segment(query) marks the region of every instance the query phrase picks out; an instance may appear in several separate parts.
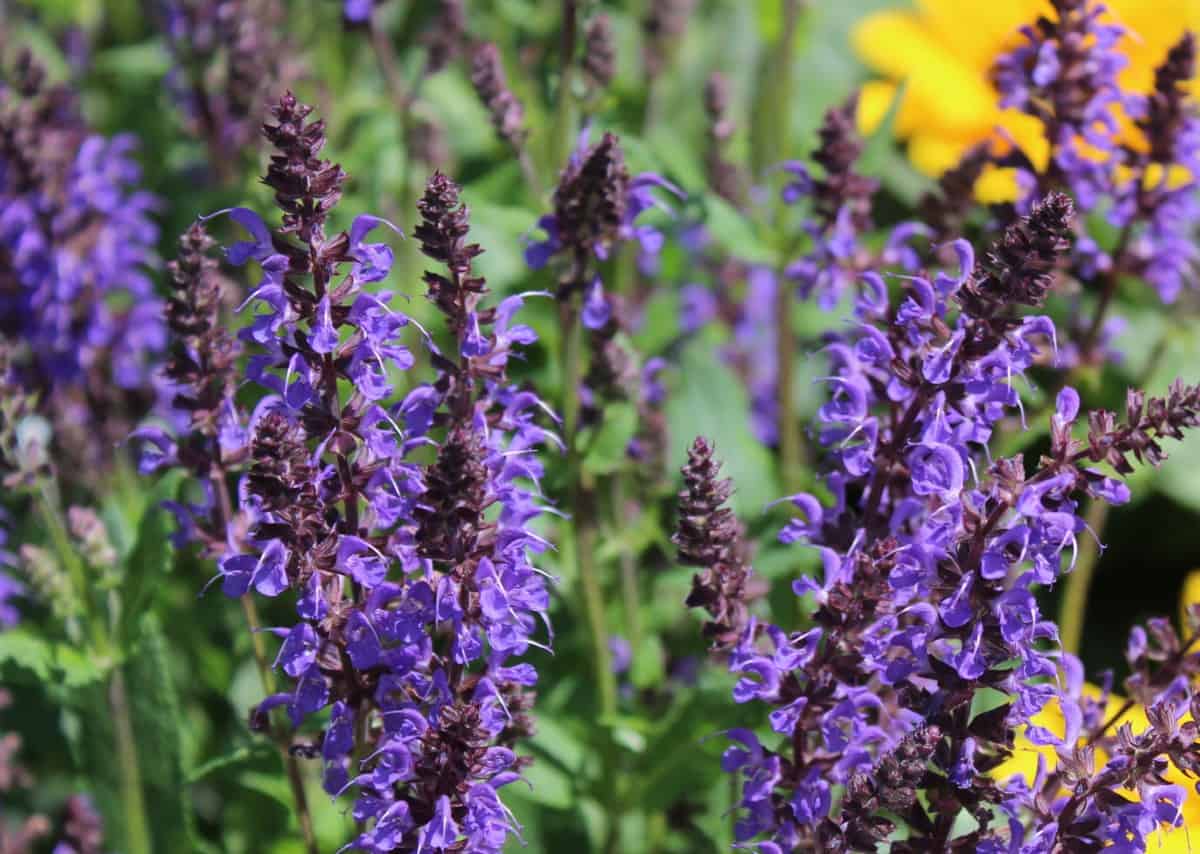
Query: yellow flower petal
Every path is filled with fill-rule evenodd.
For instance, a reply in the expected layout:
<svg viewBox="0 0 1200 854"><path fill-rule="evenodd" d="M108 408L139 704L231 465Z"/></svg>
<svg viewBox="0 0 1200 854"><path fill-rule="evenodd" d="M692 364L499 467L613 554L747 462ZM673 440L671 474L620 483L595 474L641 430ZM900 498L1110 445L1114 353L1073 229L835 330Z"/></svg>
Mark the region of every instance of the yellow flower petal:
<svg viewBox="0 0 1200 854"><path fill-rule="evenodd" d="M961 0L917 0L916 4L926 25L942 44L946 45L964 63L986 74L993 65L998 54L1010 48L1019 41L1018 31L1021 26L1034 20L1049 8L1048 0L993 0L989 2L965 2Z"/></svg>
<svg viewBox="0 0 1200 854"><path fill-rule="evenodd" d="M966 147L986 139L1004 139L995 129L1001 127L1040 169L1046 163L1048 148L1036 119L1009 110L1000 112L989 74L999 56L1021 41L1017 28L1050 11L1048 0L915 0L914 10L886 10L866 17L852 32L852 44L862 60L884 77L881 87L908 82L895 130L898 138L920 137L909 148L915 167L933 176L955 164ZM1148 92L1152 86L1154 70L1185 30L1200 31L1200 0L1108 0L1109 18L1130 30L1117 47L1130 61L1121 75L1122 84L1133 91ZM886 88L877 88L860 112L860 118L875 130L886 111ZM1118 111L1119 139L1137 150L1145 150L1146 143L1132 122ZM979 189L993 199L1005 196L1008 179L1001 173L988 176ZM1190 84L1194 95L1200 96L1200 76ZM1169 175L1169 181L1184 180L1187 176Z"/></svg>
<svg viewBox="0 0 1200 854"><path fill-rule="evenodd" d="M882 81L872 81L863 85L859 92L857 112L857 124L860 135L870 136L879 129L888 113L899 90L898 86L890 82Z"/></svg>
<svg viewBox="0 0 1200 854"><path fill-rule="evenodd" d="M1015 169L988 166L980 176L974 187L974 196L980 203L988 205L1012 202L1017 200L1019 192Z"/></svg>
<svg viewBox="0 0 1200 854"><path fill-rule="evenodd" d="M908 82L907 99L911 99L922 117L922 125L932 130L959 135L985 132L990 128L995 112L995 95L987 81L978 71L962 63L925 28L914 14L897 11L883 11L867 17L852 32L852 41L856 51L866 63L893 80Z"/></svg>
<svg viewBox="0 0 1200 854"><path fill-rule="evenodd" d="M909 157L915 167L921 172L932 177L937 177L957 164L972 143L940 135L931 135L923 132L912 136L908 149Z"/></svg>
<svg viewBox="0 0 1200 854"><path fill-rule="evenodd" d="M1192 819L1188 818L1185 810L1184 826L1161 830L1147 837L1147 854L1200 854L1200 826L1194 824Z"/></svg>

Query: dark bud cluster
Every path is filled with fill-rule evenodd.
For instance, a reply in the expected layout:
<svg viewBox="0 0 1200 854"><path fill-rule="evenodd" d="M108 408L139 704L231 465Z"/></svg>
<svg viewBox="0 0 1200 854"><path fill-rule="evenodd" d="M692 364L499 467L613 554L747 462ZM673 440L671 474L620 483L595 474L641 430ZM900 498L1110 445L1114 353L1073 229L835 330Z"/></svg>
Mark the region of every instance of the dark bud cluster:
<svg viewBox="0 0 1200 854"><path fill-rule="evenodd" d="M708 123L708 149L706 155L706 168L709 185L713 191L734 205L740 204L743 198L742 176L737 166L726 158L725 150L736 128L728 114L730 98L729 81L722 73L714 72L709 77L704 88L704 102Z"/></svg>
<svg viewBox="0 0 1200 854"><path fill-rule="evenodd" d="M426 491L414 515L419 525L417 536L420 554L444 565L465 566L474 557L485 522L483 516L487 499L488 471L484 463L485 450L479 432L466 425L459 424L454 426L440 447L436 463L426 471Z"/></svg>
<svg viewBox="0 0 1200 854"><path fill-rule="evenodd" d="M607 14L598 14L588 22L585 32L582 64L585 79L594 93L606 89L614 78L617 58L611 21Z"/></svg>
<svg viewBox="0 0 1200 854"><path fill-rule="evenodd" d="M596 249L607 249L617 242L620 228L624 220L630 182L630 177L618 139L614 134L606 133L601 140L573 159L563 173L554 196L555 215L561 243L572 251L577 259L585 259Z"/></svg>
<svg viewBox="0 0 1200 854"><path fill-rule="evenodd" d="M644 61L647 74L652 77L660 75L667 67L674 44L684 33L695 7L695 0L651 0L642 23L644 42Z"/></svg>
<svg viewBox="0 0 1200 854"><path fill-rule="evenodd" d="M272 511L279 517L277 521L259 523L253 533L256 538L277 538L287 545L293 556L302 555L313 564L318 563L318 552L325 554L336 541L336 532L332 530L322 499L314 487L315 476L303 430L278 410L267 413L258 423L252 442L252 461L247 480L249 492L259 498L264 508Z"/></svg>
<svg viewBox="0 0 1200 854"><path fill-rule="evenodd" d="M467 41L466 30L466 16L464 0L441 0L432 28L426 33L425 42L427 48L426 73L435 74L447 66L461 55L465 49Z"/></svg>
<svg viewBox="0 0 1200 854"><path fill-rule="evenodd" d="M874 851L895 829L895 823L882 812L904 816L917 804L917 790L924 788L931 760L942 740L942 730L935 725L921 725L903 737L894 750L882 757L870 772L855 774L850 780L841 806L842 816L841 828L828 820L822 830L830 851Z"/></svg>
<svg viewBox="0 0 1200 854"><path fill-rule="evenodd" d="M477 94L489 112L496 132L514 148L520 148L527 134L523 105L509 87L498 47L493 43L489 42L474 46L471 79Z"/></svg>
<svg viewBox="0 0 1200 854"><path fill-rule="evenodd" d="M217 262L211 255L214 244L201 223L195 223L180 237L178 258L168 264L169 282L172 291L166 303L166 321L173 340L164 373L179 389L173 402L176 407L190 413L194 430L210 443L217 436L221 406L232 392L236 381L234 375L239 347L221 324L222 280ZM214 460L196 460L197 463L210 463ZM220 451L211 446L209 455Z"/></svg>
<svg viewBox="0 0 1200 854"><path fill-rule="evenodd" d="M1163 438L1182 439L1184 429L1200 426L1200 384L1190 386L1177 379L1171 386L1166 396L1146 398L1145 392L1134 389L1127 391L1125 423L1119 424L1114 412L1103 410L1089 412L1087 446L1080 454L1095 462L1107 462L1120 473L1127 474L1134 471L1128 457L1157 466L1166 458L1160 443Z"/></svg>
<svg viewBox="0 0 1200 854"><path fill-rule="evenodd" d="M1068 196L1055 192L1035 204L1029 215L1018 220L1006 229L1001 240L992 247L978 267L972 279L963 288L961 298L965 310L978 318L1002 313L1005 307L1015 305L1040 306L1053 283L1055 271L1068 247L1074 215L1074 205Z"/></svg>
<svg viewBox="0 0 1200 854"><path fill-rule="evenodd" d="M318 245L323 241L325 220L328 213L339 201L346 175L339 165L321 159L319 155L326 142L324 120L307 121L313 107L298 102L292 92L286 92L271 110L276 123L263 125L263 133L277 151L271 158L264 182L275 191L275 200L283 212L282 232L294 234L305 244Z"/></svg>
<svg viewBox="0 0 1200 854"><path fill-rule="evenodd" d="M1189 107L1189 97L1186 86L1194 78L1196 71L1196 47L1194 34L1187 32L1172 46L1164 62L1155 70L1155 87L1149 97L1145 117L1138 123L1150 145L1150 158L1152 162L1169 165L1177 161L1176 150L1185 124L1194 113Z"/></svg>
<svg viewBox="0 0 1200 854"><path fill-rule="evenodd" d="M82 795L73 795L67 799L63 809L62 834L58 847L64 847L75 854L102 854L105 848L104 831L102 818L90 800Z"/></svg>
<svg viewBox="0 0 1200 854"><path fill-rule="evenodd" d="M856 173L855 168L862 153L863 145L856 128L856 120L858 96L854 95L841 106L828 109L819 131L819 144L812 159L824 169L824 177L813 182L812 196L816 215L828 226L833 225L843 208L847 208L853 224L859 232L871 226L871 198L878 186L878 181Z"/></svg>
<svg viewBox="0 0 1200 854"><path fill-rule="evenodd" d="M412 233L420 243L422 254L446 266L450 276L426 270L423 277L428 289L428 297L446 317L450 328L457 338L466 330L469 315L482 295L487 292L485 279L472 274L472 261L483 251L479 245L466 240L469 228L469 208L460 201L460 190L455 181L436 171L426 186L425 193L417 205L421 220Z"/></svg>
<svg viewBox="0 0 1200 854"><path fill-rule="evenodd" d="M697 437L689 450L688 461L682 470L685 486L679 494L679 518L676 532L671 538L678 548L677 557L681 563L703 567L702 571L694 576L692 590L685 603L690 607L704 608L712 618L703 627L714 648L727 648L736 643L747 623L747 586L751 570L745 561L746 549L742 527L727 503L733 491L732 480L719 478L721 463L714 458L712 444L703 437Z"/></svg>
<svg viewBox="0 0 1200 854"><path fill-rule="evenodd" d="M283 35L284 9L277 0L176 0L163 4L164 26L175 67L166 82L183 113L187 129L206 144L214 171L226 182L234 178L237 153L249 148L255 139L262 112L270 97L296 76L293 59L298 53Z"/></svg>
<svg viewBox="0 0 1200 854"><path fill-rule="evenodd" d="M1091 119L1098 92L1092 67L1096 60L1092 46L1093 30L1093 4L1087 0L1051 0L1055 15L1039 17L1034 27L1035 37L1040 43L1053 42L1057 47L1058 72L1042 94L1045 98L1032 101L1032 111L1050 125L1057 124L1072 127L1085 127ZM1037 56L1032 54L1026 62L1036 63Z"/></svg>

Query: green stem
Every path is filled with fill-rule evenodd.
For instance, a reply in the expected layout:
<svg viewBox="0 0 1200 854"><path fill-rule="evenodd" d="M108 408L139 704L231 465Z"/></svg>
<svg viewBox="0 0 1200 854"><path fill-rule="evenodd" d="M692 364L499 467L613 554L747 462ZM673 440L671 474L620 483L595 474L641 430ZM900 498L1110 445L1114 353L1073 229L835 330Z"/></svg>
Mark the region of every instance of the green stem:
<svg viewBox="0 0 1200 854"><path fill-rule="evenodd" d="M776 315L778 437L784 491L790 494L802 487L802 470L805 451L800 422L796 416L793 390L794 384L794 365L796 342L792 321L792 302L793 288L782 274L778 279L775 310Z"/></svg>
<svg viewBox="0 0 1200 854"><path fill-rule="evenodd" d="M295 806L297 820L300 827L305 849L308 854L318 854L319 850L303 780L303 773L298 760L289 750L290 739L284 727L272 726L270 731L278 749L286 770ZM269 663L256 606L250 593L242 596L240 600L247 625L250 630L255 660L264 694L269 697L277 691L273 672Z"/></svg>
<svg viewBox="0 0 1200 854"><path fill-rule="evenodd" d="M114 725L121 800L124 817L125 840L128 854L152 854L153 848L146 812L140 767L123 672L119 666L113 669L109 685L109 705Z"/></svg>
<svg viewBox="0 0 1200 854"><path fill-rule="evenodd" d="M778 38L760 68L758 87L759 94L753 115L751 131L751 152L754 175L761 180L767 171L782 160L789 146L791 129L792 82L795 51L795 40L803 4L802 0L781 0L782 27Z"/></svg>
<svg viewBox="0 0 1200 854"><path fill-rule="evenodd" d="M556 170L565 164L575 133L573 83L578 24L578 8L576 0L563 0L560 30L560 56L559 77L556 99L550 168Z"/></svg>
<svg viewBox="0 0 1200 854"><path fill-rule="evenodd" d="M582 376L583 356L583 329L578 316L578 294L571 294L568 300L561 304L561 327L566 337L563 353L563 419L568 458L569 506L574 522L574 548L584 611L587 616L597 683L597 694L601 713L606 716L616 713L616 680L612 671L603 593L595 563L596 525L593 486L583 469L577 441L579 414L579 384Z"/></svg>
<svg viewBox="0 0 1200 854"><path fill-rule="evenodd" d="M635 556L628 544L623 542L620 549L622 596L625 614L626 631L632 654L636 658L641 645L642 633L640 609L640 597ZM636 521L626 509L626 505L623 473L617 473L611 481L612 516L619 531L627 530Z"/></svg>
<svg viewBox="0 0 1200 854"><path fill-rule="evenodd" d="M59 565L65 567L76 599L82 609L82 621L92 647L92 655L107 660L112 651L107 626L98 614L91 593L87 571L72 543L64 521L60 502L54 482L48 479L40 479L35 504L50 537ZM68 634L75 640L79 640L81 633L78 620L72 617L67 627Z"/></svg>
<svg viewBox="0 0 1200 854"><path fill-rule="evenodd" d="M1066 576L1059 618L1060 638L1063 650L1078 655L1084 626L1089 593L1100 552L1098 539L1102 536L1110 506L1104 501L1092 499L1086 515L1086 522L1095 536L1087 536L1080 542L1079 551L1074 570Z"/></svg>

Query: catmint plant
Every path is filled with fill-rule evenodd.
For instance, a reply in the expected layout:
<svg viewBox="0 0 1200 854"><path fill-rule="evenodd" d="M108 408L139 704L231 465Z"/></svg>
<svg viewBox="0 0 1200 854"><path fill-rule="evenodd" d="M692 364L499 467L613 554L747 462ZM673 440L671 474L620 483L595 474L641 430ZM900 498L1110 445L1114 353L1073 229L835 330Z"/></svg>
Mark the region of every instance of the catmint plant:
<svg viewBox="0 0 1200 854"><path fill-rule="evenodd" d="M30 53L22 51L0 79L0 248L0 334L8 341L13 378L37 397L38 407L54 421L55 449L96 472L110 467L108 450L155 403L154 366L166 343L161 311L148 270L154 263L158 229L152 218L160 202L139 187L142 174L133 156L137 141L129 134L107 138L91 130L80 112L75 93L66 85L53 83Z"/></svg>
<svg viewBox="0 0 1200 854"><path fill-rule="evenodd" d="M1042 306L1057 259L1068 251L1074 208L1065 196L1051 194L1011 227L978 264L969 243L957 242L958 271L908 279L899 304L859 302L851 332L828 336L830 397L818 412L818 439L830 467L825 483L832 505L803 492L790 499L801 514L780 533L783 542L804 542L820 549L823 580L799 579L793 590L811 604L811 627L793 632L750 618L729 658L737 703L765 702L773 738L733 729L723 767L743 779L737 841L764 850L871 850L888 839L895 850L1079 850L1078 844L1140 844L1157 826L1178 824L1180 793L1161 788L1154 757L1189 753L1166 711L1154 732L1126 742L1101 774L1077 791L1068 811L1018 780L995 780L988 773L1010 754L1013 728L1027 724L1049 702L1080 705L1076 661L1058 650L1056 625L1041 616L1034 593L1070 571L1078 537L1087 535L1078 510L1084 496L1119 504L1130 498L1127 486L1093 466L1103 462L1126 474L1131 456L1154 463L1161 459L1160 441L1196 424L1200 390L1179 384L1166 397L1149 400L1132 391L1123 419L1100 410L1089 415L1086 441L1071 436L1080 411L1079 397L1069 386L1060 392L1052 421L1050 451L1030 470L1019 456L989 460L985 453L998 420L1020 403L1011 383L1055 345L1050 319L1018 310ZM683 552L720 579L721 549L735 548L732 532L710 523L721 548ZM1035 729L1031 737L1071 752L1079 729L1069 727L1065 736ZM690 493L676 541L691 542L697 513ZM973 700L985 688L1004 697L989 713L972 713ZM1139 803L1103 797L1117 785L1137 787L1145 795ZM688 471L703 465L705 447L697 447Z"/></svg>
<svg viewBox="0 0 1200 854"><path fill-rule="evenodd" d="M1018 209L1053 188L1070 193L1082 211L1102 216L1118 235L1104 242L1087 234L1076 242L1072 264L1085 288L1096 296L1097 306L1067 328L1064 362L1098 362L1114 355L1106 343L1120 325L1106 316L1121 276L1138 276L1153 286L1164 303L1174 303L1195 270L1194 228L1197 181L1197 115L1186 86L1195 74L1195 43L1192 33L1185 33L1170 49L1154 73L1154 88L1148 96L1124 91L1118 78L1127 61L1116 47L1128 35L1119 23L1111 23L1104 5L1093 0L1055 0L1055 18L1044 17L1022 31L1022 44L999 60L993 76L1004 106L1015 107L1041 122L1046 152L1027 152L1015 147L995 160L1015 170L1021 192Z"/></svg>
<svg viewBox="0 0 1200 854"><path fill-rule="evenodd" d="M265 181L275 192L283 223L274 230L248 208L225 211L252 236L226 249L231 263L258 262L264 276L248 300L263 307L239 336L249 355L245 376L268 393L247 425L249 466L238 493L245 534L228 531L219 562L221 586L228 595L286 596L295 603L297 623L270 630L282 640L275 663L292 686L268 697L251 713L254 726L266 726L270 710L283 706L295 728L321 713L324 787L334 797L354 789L353 814L361 829L348 848L377 852L431 848L498 851L518 828L496 790L520 778L525 762L512 749L532 729L528 713L537 671L519 656L548 642L546 577L530 561L549 545L530 525L540 513L538 448L556 440L537 394L506 380L508 358L537 336L514 318L526 297L519 295L486 306L487 283L471 269L480 247L467 241L470 215L453 180L435 173L417 207L422 220L414 232L424 254L446 270L424 274L428 298L445 318L448 350L422 329L421 342L437 375L400 397L396 377L415 368L417 359L402 338L413 322L391 305L393 294L373 287L389 275L393 255L385 244L367 242L368 233L388 222L364 213L346 231L326 232L347 176L338 166L318 156L325 142L323 122L309 120L310 109L288 94L279 100L264 131L275 149ZM209 459L244 419L221 420L229 405L228 385L205 384L218 414L212 426L200 421ZM154 446L154 455L183 461L184 446L176 442L173 455Z"/></svg>

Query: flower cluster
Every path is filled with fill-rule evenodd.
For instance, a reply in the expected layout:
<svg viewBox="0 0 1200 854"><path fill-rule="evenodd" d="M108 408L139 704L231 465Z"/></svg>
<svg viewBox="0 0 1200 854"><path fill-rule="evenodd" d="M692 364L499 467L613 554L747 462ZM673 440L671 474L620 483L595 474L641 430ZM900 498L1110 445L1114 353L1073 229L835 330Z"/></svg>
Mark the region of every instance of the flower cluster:
<svg viewBox="0 0 1200 854"><path fill-rule="evenodd" d="M1085 528L1078 509L1084 496L1119 504L1129 499L1129 489L1091 464L1105 462L1125 472L1129 455L1155 463L1161 440L1197 423L1200 388L1177 387L1165 398L1148 401L1132 393L1123 424L1112 413L1091 413L1086 443L1072 438L1080 398L1069 386L1058 395L1049 452L1030 473L1020 456L991 460L985 455L996 421L1021 405L1013 384L1055 340L1050 319L1018 311L1042 305L1058 259L1068 251L1074 209L1066 196L1050 195L1014 224L978 264L969 243L957 241L958 272L909 278L899 305L890 305L881 286L879 301L859 300L852 332L828 337L830 399L820 408L818 440L832 465L826 481L832 507L805 493L790 499L801 514L780 533L784 542L804 541L820 549L824 580L800 579L793 590L812 601L812 628L792 633L750 620L730 656L736 702L766 702L778 749L748 730L735 730L723 765L744 778L737 840L765 851L790 851L807 844L830 850L873 850L903 822L909 836L898 850L1069 851L1084 831L1109 842L1139 845L1160 823L1177 823L1156 790L1157 757L1175 756L1187 736L1163 723L1116 754L1069 816L1045 792L988 775L1010 754L1012 729L1026 724L1051 701L1077 709L1080 700L1062 674L1076 665L1058 650L1056 627L1039 613L1035 590L1056 583ZM1063 735L1040 731L1036 737L1071 751L1078 729ZM1140 802L1103 796L1119 784L1141 789ZM989 712L972 710L985 688L1004 699Z"/></svg>
<svg viewBox="0 0 1200 854"><path fill-rule="evenodd" d="M253 238L228 247L230 262L258 261L264 276L249 300L265 308L240 334L250 354L247 376L269 393L249 423L249 467L239 489L244 532L228 531L218 555L222 587L228 595L295 596L298 623L271 630L283 640L276 663L294 687L265 699L251 716L262 727L273 707L285 707L295 728L323 710L330 710L321 743L326 791L358 790L353 812L363 828L350 846L363 851L454 849L497 853L516 826L495 790L519 777L524 761L511 748L533 726L527 715L537 671L514 659L534 645L549 603L544 578L529 560L548 546L529 526L538 513L539 447L556 437L537 422L544 408L534 392L508 384L505 365L515 349L536 340L532 329L515 322L522 295L485 307L486 282L471 270L480 246L467 242L468 212L453 181L436 173L418 206L422 220L415 233L425 255L445 266L446 273L426 272L429 299L445 317L452 349L443 350L421 331L437 377L395 401L395 376L417 364L403 337L413 324L390 305L391 294L367 287L388 277L392 252L366 236L385 221L363 213L345 231L327 235L325 222L339 200L346 173L321 156L324 126L288 93L278 103L264 132L276 149L265 179L284 215L276 230L246 208L228 212ZM180 260L175 278L189 280L188 298L171 303L192 358L172 362L194 412L193 441L152 448L158 462L184 462L195 447L206 462L240 443L227 440L246 419L223 415L232 406L219 362L227 364L228 342L202 318L208 305L203 236L194 230L183 241L193 261ZM415 458L423 448L434 448L435 460L424 465Z"/></svg>
<svg viewBox="0 0 1200 854"><path fill-rule="evenodd" d="M699 436L689 450L688 462L683 471L685 485L679 496L679 519L677 531L672 538L678 548L678 558L682 563L702 567L702 572L693 577L692 590L686 601L687 606L704 608L712 619L705 623L704 632L715 649L731 647L743 634L749 618L746 602L750 572L742 527L726 503L734 490L731 480L719 478L720 463L713 458L714 450L710 442Z"/></svg>
<svg viewBox="0 0 1200 854"><path fill-rule="evenodd" d="M646 271L653 270L664 242L662 231L652 225L636 223L642 214L657 205L654 189L664 189L681 197L682 192L659 175L647 172L630 177L619 141L615 135L606 132L598 143L588 145L586 130L562 174L554 195L554 212L539 218L537 225L546 235L546 240L532 242L525 252L526 262L534 269L541 269L557 256L563 256L565 269L560 281L559 299L566 299L570 294L586 291L583 319L589 329L600 329L607 321L612 310L592 262L608 260L621 242L637 241L639 266Z"/></svg>
<svg viewBox="0 0 1200 854"><path fill-rule="evenodd" d="M789 161L780 167L789 175L781 199L789 205L806 204L797 257L788 257L782 271L761 264L725 259L710 265L714 287L693 283L684 287L682 329L689 333L716 319L729 326L732 339L723 349L723 357L744 379L751 398L750 428L763 444L776 445L779 439L780 334L792 288L803 299L814 299L822 309L831 310L852 290L860 302L879 302L885 290L878 276L863 277L863 273L886 266L916 273L923 255L911 245L916 240L933 236L934 230L918 222L905 222L896 227L878 250L860 238L872 228L872 197L879 184L856 170L864 146L854 127L855 97L827 111L819 132L820 141L811 158L818 170L801 161Z"/></svg>
<svg viewBox="0 0 1200 854"><path fill-rule="evenodd" d="M1091 0L1054 0L1054 17L1044 17L1023 31L1024 43L998 61L993 75L1004 105L1014 107L1035 118L1042 127L1047 152L1044 158L1016 148L999 162L1015 167L1023 193L1020 206L1054 188L1070 191L1082 211L1101 211L1121 234L1114 246L1101 246L1091 237L1078 242L1075 261L1084 278L1137 274L1154 286L1165 303L1175 300L1196 263L1190 223L1196 215L1195 191L1200 159L1196 142L1200 125L1186 88L1195 74L1195 44L1188 32L1168 52L1154 73L1154 88L1147 96L1123 90L1118 77L1127 62L1116 46L1127 33L1119 25L1107 22L1105 5ZM1085 330L1083 356L1089 356L1099 329Z"/></svg>
<svg viewBox="0 0 1200 854"><path fill-rule="evenodd" d="M224 180L232 179L237 157L229 155L244 152L257 141L260 115L270 96L294 76L289 57L292 53L279 35L284 16L282 7L274 0L165 0L162 10L166 35L175 63L166 82L181 107L189 131L206 144L212 167Z"/></svg>
<svg viewBox="0 0 1200 854"><path fill-rule="evenodd" d="M653 172L630 176L618 138L607 132L598 143L588 146L586 130L561 177L554 194L554 213L539 218L538 227L546 233L546 240L529 244L524 257L531 268L540 269L555 261L559 266L557 296L573 326L576 301L581 301L578 318L588 333L589 360L579 389L584 423L599 422L606 401L629 400L638 407L641 427L628 448L630 456L644 460L660 460L665 440L661 407L666 394L657 377L666 365L662 359L649 358L641 366L626 337L636 324L636 294L606 292L600 266L614 256L623 242L637 245L638 265L643 272L653 270L664 242L663 233L653 225L637 223L642 214L659 203L653 191L660 188L682 197L681 190Z"/></svg>
<svg viewBox="0 0 1200 854"><path fill-rule="evenodd" d="M90 130L80 114L74 94L64 85L52 84L29 54L22 53L0 83L0 334L14 343L14 369L19 383L40 396L40 403L54 416L58 445L71 456L97 468L113 442L125 438L132 418L140 417L155 399L151 381L155 357L166 345L160 306L146 270L153 262L158 230L150 217L158 202L138 187L141 172L133 159L134 139L127 135L106 138Z"/></svg>
<svg viewBox="0 0 1200 854"><path fill-rule="evenodd" d="M815 295L822 308L832 308L846 288L854 283L864 261L858 239L871 222L871 198L878 186L877 182L854 171L862 151L862 142L855 130L856 97L852 97L846 104L827 111L819 132L820 143L812 158L822 171L821 177L812 176L808 165L793 161L783 166L793 178L783 190L783 199L790 204L806 199L811 207L811 217L804 227L812 242L811 250L789 266L786 276L795 283L803 299Z"/></svg>

